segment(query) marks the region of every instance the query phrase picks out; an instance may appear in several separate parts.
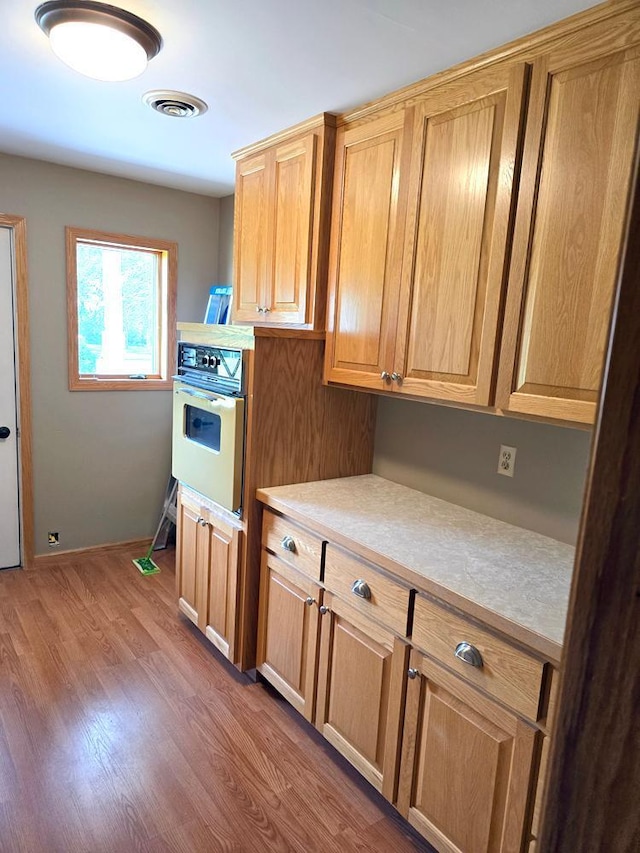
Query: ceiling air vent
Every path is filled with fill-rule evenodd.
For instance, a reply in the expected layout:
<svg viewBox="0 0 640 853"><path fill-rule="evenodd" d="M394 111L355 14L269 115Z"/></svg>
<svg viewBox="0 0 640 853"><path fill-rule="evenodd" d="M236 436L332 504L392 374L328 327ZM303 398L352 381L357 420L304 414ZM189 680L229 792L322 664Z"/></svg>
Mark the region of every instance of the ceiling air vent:
<svg viewBox="0 0 640 853"><path fill-rule="evenodd" d="M158 112L168 116L180 118L197 116L206 112L208 108L207 104L197 97L181 92L169 90L153 90L146 93L142 98L143 102Z"/></svg>

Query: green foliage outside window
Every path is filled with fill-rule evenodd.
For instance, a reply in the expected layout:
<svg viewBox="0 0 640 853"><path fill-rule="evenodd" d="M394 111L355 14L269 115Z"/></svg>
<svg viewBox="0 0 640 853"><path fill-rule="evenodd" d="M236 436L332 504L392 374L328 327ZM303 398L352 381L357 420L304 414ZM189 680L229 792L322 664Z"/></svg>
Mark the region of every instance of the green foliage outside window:
<svg viewBox="0 0 640 853"><path fill-rule="evenodd" d="M118 248L89 243L78 242L76 255L77 271L78 343L79 375L99 373L99 360L110 354L103 352L104 339L107 323L107 307L115 308L117 317L122 317L119 330L123 336L124 358L129 367L121 372L154 374L158 372L157 334L158 330L158 262L155 253L126 247ZM104 253L120 256L114 262L120 273L118 281L105 278Z"/></svg>

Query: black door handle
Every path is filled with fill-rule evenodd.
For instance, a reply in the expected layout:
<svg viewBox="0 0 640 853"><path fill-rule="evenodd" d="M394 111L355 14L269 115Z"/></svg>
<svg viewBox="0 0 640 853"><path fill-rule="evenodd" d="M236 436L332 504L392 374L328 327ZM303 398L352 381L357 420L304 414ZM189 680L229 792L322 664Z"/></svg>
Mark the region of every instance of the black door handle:
<svg viewBox="0 0 640 853"><path fill-rule="evenodd" d="M6 426L2 426L1 428L0 426L0 439L6 439L10 436L11 432L10 428Z"/></svg>

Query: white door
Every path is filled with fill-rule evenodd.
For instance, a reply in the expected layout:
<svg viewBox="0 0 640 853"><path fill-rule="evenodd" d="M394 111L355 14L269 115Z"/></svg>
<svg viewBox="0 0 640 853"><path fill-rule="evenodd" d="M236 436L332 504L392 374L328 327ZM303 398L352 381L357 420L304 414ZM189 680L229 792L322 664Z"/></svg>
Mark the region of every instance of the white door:
<svg viewBox="0 0 640 853"><path fill-rule="evenodd" d="M17 413L16 401L17 397L14 331L14 280L12 246L12 232L7 227L0 227L0 569L20 565L20 527L19 504Z"/></svg>

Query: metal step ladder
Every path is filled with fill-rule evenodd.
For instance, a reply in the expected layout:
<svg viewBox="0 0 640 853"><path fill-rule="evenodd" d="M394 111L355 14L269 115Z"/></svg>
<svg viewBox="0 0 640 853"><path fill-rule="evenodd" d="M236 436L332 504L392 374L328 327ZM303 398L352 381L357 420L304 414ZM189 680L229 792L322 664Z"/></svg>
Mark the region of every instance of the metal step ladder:
<svg viewBox="0 0 640 853"><path fill-rule="evenodd" d="M178 481L172 476L170 476L165 495L162 512L158 526L152 542L152 550L159 550L167 547L170 534L176 525L177 519L177 497Z"/></svg>

